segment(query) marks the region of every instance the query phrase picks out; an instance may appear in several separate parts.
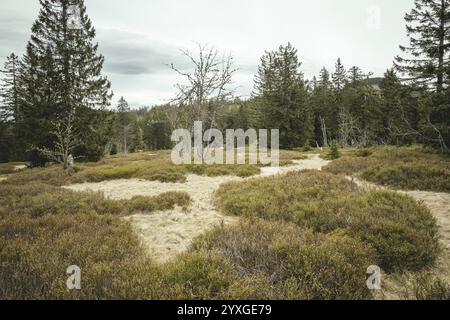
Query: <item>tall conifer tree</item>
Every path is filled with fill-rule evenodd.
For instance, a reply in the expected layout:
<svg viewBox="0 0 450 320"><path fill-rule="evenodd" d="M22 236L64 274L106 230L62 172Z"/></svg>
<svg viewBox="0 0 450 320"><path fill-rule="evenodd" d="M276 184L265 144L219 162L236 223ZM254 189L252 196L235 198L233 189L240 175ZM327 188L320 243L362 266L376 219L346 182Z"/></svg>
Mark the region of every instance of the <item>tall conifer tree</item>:
<svg viewBox="0 0 450 320"><path fill-rule="evenodd" d="M25 90L23 95L24 105L24 118L22 126L28 137L29 147L42 148L51 148L55 138L51 133L55 122L63 121L75 111L76 127L81 135L80 140L83 146L77 149L82 153L91 153L90 149L102 150L100 146L95 146L99 141L96 136L97 128L104 120L101 112L94 112L109 105L112 95L110 91L110 82L101 74L104 58L97 53L98 45L94 42L95 36L95 31L90 20L87 15L83 0L40 0L41 8L38 18L32 28L32 33L22 65L22 79Z"/></svg>
<svg viewBox="0 0 450 320"><path fill-rule="evenodd" d="M307 103L307 92L303 75L300 71L301 64L298 58L297 51L290 43L288 45L279 47L278 51L274 52L267 52L262 59L255 82L256 94L259 100L264 116L264 126L269 129L280 129L280 147L289 148L302 146L309 141L313 133L313 124L312 113Z"/></svg>
<svg viewBox="0 0 450 320"><path fill-rule="evenodd" d="M406 14L405 19L407 23L407 34L410 40L410 46L400 46L401 50L407 55L403 57L396 56L396 64L397 70L409 76L408 80L412 80L417 84L433 87L438 93L442 91L446 84L448 86L449 76L448 71L450 67L450 0L416 0L414 9L408 14Z"/></svg>
<svg viewBox="0 0 450 320"><path fill-rule="evenodd" d="M19 75L19 67L20 65L18 56L13 53L7 57L4 67L4 69L0 72L4 74L0 88L0 119L7 122L11 121L16 122L19 117L19 83L18 79Z"/></svg>

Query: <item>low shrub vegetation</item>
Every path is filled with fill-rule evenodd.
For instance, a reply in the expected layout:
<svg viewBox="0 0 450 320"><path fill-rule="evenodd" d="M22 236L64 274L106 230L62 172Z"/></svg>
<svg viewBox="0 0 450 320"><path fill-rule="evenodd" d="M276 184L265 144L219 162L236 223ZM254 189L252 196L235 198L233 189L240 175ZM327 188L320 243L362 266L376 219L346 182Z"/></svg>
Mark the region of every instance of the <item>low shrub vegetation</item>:
<svg viewBox="0 0 450 320"><path fill-rule="evenodd" d="M357 186L343 177L324 172L306 171L305 172L291 173L284 176L250 180L242 183L229 183L222 186L217 193L217 205L224 213L251 218L257 217L265 219L292 222L300 226L310 228L316 232L327 233L343 230L347 235L360 240L374 248L377 253L377 263L387 271L418 270L431 266L439 255L438 228L435 220L428 209L407 196L387 191L361 192Z"/></svg>
<svg viewBox="0 0 450 320"><path fill-rule="evenodd" d="M0 213L2 216L11 215L26 215L35 218L50 214L57 215L91 214L100 215L125 215L137 212L148 212L173 209L176 206L187 208L191 202L190 195L180 192L168 192L155 197L135 197L129 200L112 200L104 197L102 193L84 192L76 192L55 187L43 184L32 184L25 186L10 185L6 184L0 184Z"/></svg>
<svg viewBox="0 0 450 320"><path fill-rule="evenodd" d="M132 178L172 183L177 182L185 182L188 174L194 174L215 177L215 176L232 175L243 177L258 175L260 172L261 165L193 165L175 165L170 161L170 151L159 151L150 154L142 153L123 155L119 155L108 157L97 163L85 163L77 164L73 172L65 172L59 165L55 165L44 168L37 168L15 173L8 178L10 183L21 185L28 183L36 182L45 183L56 186L61 186L74 183L95 182L122 179L130 179ZM285 166L290 165L296 160L301 160L307 158L299 151L280 150L280 164ZM8 174L12 172L13 164L4 164L3 166Z"/></svg>
<svg viewBox="0 0 450 320"><path fill-rule="evenodd" d="M10 163L0 163L0 175L3 175L13 173L19 171L21 170L19 169L17 169L23 166L26 166L26 164L21 162L12 162Z"/></svg>
<svg viewBox="0 0 450 320"><path fill-rule="evenodd" d="M370 181L375 182L384 186L389 186L402 189L422 190L426 190L446 192L450 192L450 170L441 167L437 165L421 163L416 164L412 163L410 164L394 164L390 166L374 166L364 170L360 174L361 178Z"/></svg>
<svg viewBox="0 0 450 320"><path fill-rule="evenodd" d="M58 299L85 298L96 299L108 296L108 279L113 279L113 271L126 261L136 259L142 254L139 240L129 225L112 216L97 216L83 214L69 215L45 215L38 217L32 217L25 215L9 215L0 219L0 281L0 299ZM77 265L82 269L83 289L79 293L67 290L66 283L67 278L66 269L72 265Z"/></svg>
<svg viewBox="0 0 450 320"><path fill-rule="evenodd" d="M386 186L409 190L427 190L441 192L450 192L450 156L439 154L431 150L426 150L420 147L398 148L390 147L358 150L354 152L348 153L348 155L329 164L324 170L336 174L355 175L365 180Z"/></svg>
<svg viewBox="0 0 450 320"><path fill-rule="evenodd" d="M328 153L323 157L327 160L335 160L340 158L341 156L338 145L336 141L332 141L332 142L329 148Z"/></svg>
<svg viewBox="0 0 450 320"><path fill-rule="evenodd" d="M420 275L413 280L412 289L409 293L407 299L424 300L450 300L450 284L444 280L438 277L430 275Z"/></svg>
<svg viewBox="0 0 450 320"><path fill-rule="evenodd" d="M366 274L367 267L374 263L373 249L354 239L338 233L326 235L314 233L306 229L300 228L293 224L254 219L237 226L217 229L202 237L193 246L193 250L203 250L216 252L229 261L244 282L251 283L255 278L260 280L251 290L245 289L252 295L246 298L271 299L369 299L371 295L366 285Z"/></svg>
<svg viewBox="0 0 450 320"><path fill-rule="evenodd" d="M306 171L224 184L216 193L217 208L227 214L241 217L240 222L229 226L220 226L197 238L186 252L161 265L150 260L131 224L122 216L173 209L177 206L187 209L191 203L190 195L179 192L169 192L156 197L137 197L120 201L110 199L99 193L70 191L58 186L75 182L124 178L144 178L169 182L181 182L191 173L210 176L227 175L251 176L259 172L260 166L185 166L166 165L168 152L141 154L110 157L97 164L83 164L70 176L57 167L32 169L12 174L0 185L0 299L369 299L373 297L366 285L368 266L377 264L390 274L428 270L435 262L440 252L436 222L427 209L410 198L390 191L364 192L343 176L328 172ZM409 287L409 299L448 299L448 284L438 278L416 277ZM69 291L66 287L66 268L72 265L80 266L82 271L82 290ZM344 161L350 154L361 171L380 154L368 148L369 153L359 155L343 149ZM293 151L283 157L287 164L304 157L300 153ZM409 158L399 153L396 157L409 164Z"/></svg>

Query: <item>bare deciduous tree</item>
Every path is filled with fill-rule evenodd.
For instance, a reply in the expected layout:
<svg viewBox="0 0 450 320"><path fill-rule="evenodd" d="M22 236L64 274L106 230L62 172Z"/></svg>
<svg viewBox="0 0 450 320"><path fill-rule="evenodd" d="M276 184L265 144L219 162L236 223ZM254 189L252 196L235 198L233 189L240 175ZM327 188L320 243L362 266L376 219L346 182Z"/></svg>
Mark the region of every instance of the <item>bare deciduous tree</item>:
<svg viewBox="0 0 450 320"><path fill-rule="evenodd" d="M323 147L328 147L328 137L327 130L326 126L325 119L320 116L321 128L323 139Z"/></svg>
<svg viewBox="0 0 450 320"><path fill-rule="evenodd" d="M443 136L441 132L437 126L431 121L429 113L423 115L422 120L422 128L419 130L414 128L406 116L403 108L401 108L402 112L401 115L404 126L401 128L390 126L388 129L392 135L405 138L409 136L418 137L423 141L430 142L434 144L439 145L442 153L448 153L449 149Z"/></svg>
<svg viewBox="0 0 450 320"><path fill-rule="evenodd" d="M339 143L344 147L366 147L370 142L371 138L368 130L362 129L359 125L357 120L353 117L351 113L343 109L339 114Z"/></svg>
<svg viewBox="0 0 450 320"><path fill-rule="evenodd" d="M187 106L191 109L192 126L194 121L201 121L208 122L212 127L215 123L215 117L217 108L233 97L234 89L229 88L232 84L232 76L237 70L234 66L233 56L222 54L213 46L196 43L198 51L197 55L188 50L181 50L182 54L193 64L193 71L188 71L182 70L171 64L170 68L185 78L185 84L175 84L178 91L177 95L173 101L179 106Z"/></svg>

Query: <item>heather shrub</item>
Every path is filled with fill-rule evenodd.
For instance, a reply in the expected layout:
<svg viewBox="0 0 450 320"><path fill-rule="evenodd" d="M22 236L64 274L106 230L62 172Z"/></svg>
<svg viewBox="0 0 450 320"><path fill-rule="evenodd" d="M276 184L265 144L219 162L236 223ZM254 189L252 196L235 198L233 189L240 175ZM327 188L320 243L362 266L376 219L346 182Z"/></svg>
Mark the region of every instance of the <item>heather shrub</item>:
<svg viewBox="0 0 450 320"><path fill-rule="evenodd" d="M291 224L258 220L252 220L233 227L219 228L200 238L192 247L196 250L205 250L218 253L232 263L234 268L242 280L240 284L256 280L256 288L250 289L244 285L242 289L231 286L229 294L235 295L237 290L242 295L244 290L250 297L264 299L365 299L370 298L370 293L366 286L366 268L375 262L375 256L373 250L368 246L363 245L358 241L339 232L328 235L316 234Z"/></svg>
<svg viewBox="0 0 450 320"><path fill-rule="evenodd" d="M342 229L347 235L360 240L375 249L380 266L387 271L408 270L419 270L433 265L439 254L438 231L436 221L427 208L407 196L388 191L375 191L366 193L359 190L357 186L343 177L321 172L306 171L279 176L223 185L216 194L217 205L224 213L233 215L291 222L303 227L312 228L315 232L330 233Z"/></svg>
<svg viewBox="0 0 450 320"><path fill-rule="evenodd" d="M398 164L387 166L375 166L362 171L360 175L363 179L377 183L386 186L396 187L401 189L420 190L427 190L445 192L450 192L450 170L429 164L422 163L414 164Z"/></svg>
<svg viewBox="0 0 450 320"><path fill-rule="evenodd" d="M386 186L410 190L427 190L441 192L450 192L450 159L448 155L443 155L429 150L425 150L419 147L400 148L390 147L371 149L372 150L359 150L354 153L355 156L348 156L335 160L325 167L324 171L330 172L336 174L343 174L351 176L356 176L369 181Z"/></svg>

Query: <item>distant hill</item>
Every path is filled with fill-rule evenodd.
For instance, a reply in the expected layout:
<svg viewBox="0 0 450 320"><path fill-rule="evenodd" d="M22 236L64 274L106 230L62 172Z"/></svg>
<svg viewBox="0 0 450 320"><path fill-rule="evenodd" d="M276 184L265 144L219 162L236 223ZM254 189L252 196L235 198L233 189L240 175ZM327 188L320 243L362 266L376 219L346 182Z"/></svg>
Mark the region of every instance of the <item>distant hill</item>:
<svg viewBox="0 0 450 320"><path fill-rule="evenodd" d="M372 78L369 78L368 80L371 85L378 86L380 85L383 79L382 77L376 77Z"/></svg>

